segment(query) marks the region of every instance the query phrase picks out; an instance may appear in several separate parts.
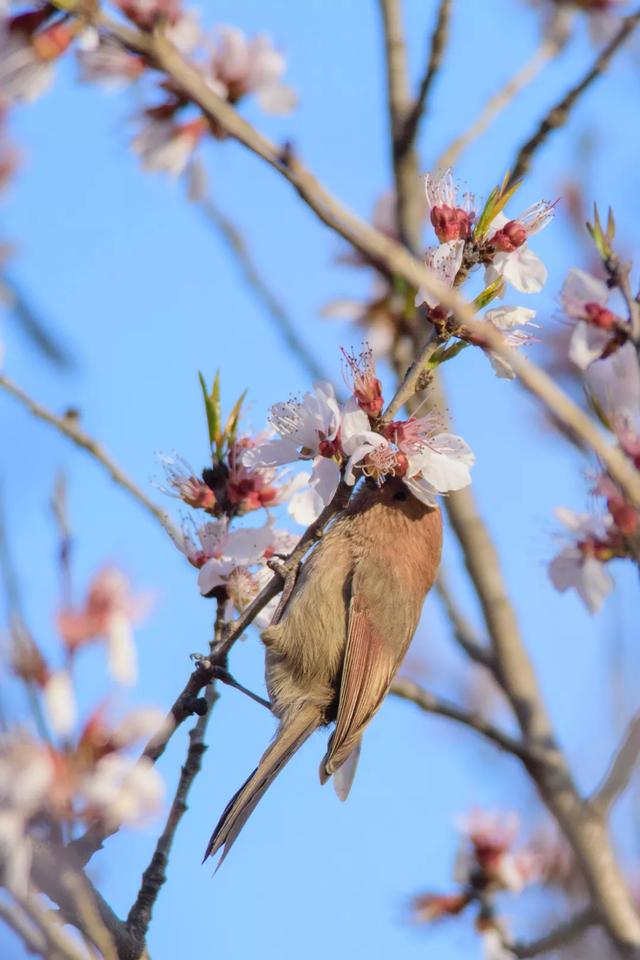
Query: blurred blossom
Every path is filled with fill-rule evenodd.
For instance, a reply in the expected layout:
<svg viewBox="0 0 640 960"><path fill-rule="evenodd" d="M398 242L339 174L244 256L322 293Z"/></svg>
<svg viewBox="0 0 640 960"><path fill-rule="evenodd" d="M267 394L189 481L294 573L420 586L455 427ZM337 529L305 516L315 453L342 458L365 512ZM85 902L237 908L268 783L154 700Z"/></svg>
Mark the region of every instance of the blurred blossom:
<svg viewBox="0 0 640 960"><path fill-rule="evenodd" d="M248 94L255 94L262 108L268 113L283 114L290 113L298 101L294 90L282 83L281 78L286 70L286 60L275 48L267 36L261 35L249 40L241 30L235 27L223 25L217 28L218 35L211 64L211 87L222 97L234 104Z"/></svg>
<svg viewBox="0 0 640 960"><path fill-rule="evenodd" d="M177 123L170 120L158 120L148 116L144 121L141 129L131 143L133 151L139 155L143 170L165 173L174 178L179 177L185 170L198 144L208 129L208 121L201 117L182 123Z"/></svg>
<svg viewBox="0 0 640 960"><path fill-rule="evenodd" d="M568 529L576 541L565 547L554 557L549 566L549 576L555 588L561 592L571 589L575 589L591 614L596 613L613 587L613 580L605 570L604 563L611 558L611 550L608 542L611 519L577 514L565 508L556 508L556 516Z"/></svg>
<svg viewBox="0 0 640 960"><path fill-rule="evenodd" d="M458 883L483 888L502 889L517 893L526 885L537 882L540 877L540 863L534 851L528 847L513 849L519 830L519 817L512 812L474 810L466 816L458 818L457 824L462 836L462 842L456 862L455 877Z"/></svg>
<svg viewBox="0 0 640 960"><path fill-rule="evenodd" d="M584 371L596 360L600 358L609 342L617 324L621 324L621 320L606 307L610 292L606 283L577 268L573 268L569 273L563 287L561 295L562 304L567 316L576 322L569 346L569 357L574 364Z"/></svg>
<svg viewBox="0 0 640 960"><path fill-rule="evenodd" d="M102 38L95 48L88 50L81 50L78 54L78 61L80 69L79 78L81 82L90 83L96 83L111 91L119 91L128 86L140 77L145 69L145 63L142 57L130 53L112 41Z"/></svg>
<svg viewBox="0 0 640 960"><path fill-rule="evenodd" d="M632 343L627 342L608 357L591 364L586 372L585 381L592 395L614 429L637 431L640 426L640 368L636 352Z"/></svg>
<svg viewBox="0 0 640 960"><path fill-rule="evenodd" d="M135 596L131 594L129 582L123 573L116 568L106 567L96 575L90 585L85 603L81 608L64 607L58 612L57 621L58 629L70 653L90 642L105 639L107 646L109 669L112 676L120 683L129 684L135 682L137 670L136 665L136 654L132 630L133 624L146 614L150 603L149 596Z"/></svg>

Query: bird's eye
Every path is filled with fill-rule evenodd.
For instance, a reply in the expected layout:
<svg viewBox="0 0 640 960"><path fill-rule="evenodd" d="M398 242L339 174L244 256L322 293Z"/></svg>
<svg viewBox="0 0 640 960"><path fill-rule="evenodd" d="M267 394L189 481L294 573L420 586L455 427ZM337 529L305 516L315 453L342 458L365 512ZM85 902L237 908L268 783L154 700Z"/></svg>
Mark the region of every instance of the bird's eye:
<svg viewBox="0 0 640 960"><path fill-rule="evenodd" d="M397 501L406 501L407 499L407 494L404 490L399 490L394 494L393 499Z"/></svg>

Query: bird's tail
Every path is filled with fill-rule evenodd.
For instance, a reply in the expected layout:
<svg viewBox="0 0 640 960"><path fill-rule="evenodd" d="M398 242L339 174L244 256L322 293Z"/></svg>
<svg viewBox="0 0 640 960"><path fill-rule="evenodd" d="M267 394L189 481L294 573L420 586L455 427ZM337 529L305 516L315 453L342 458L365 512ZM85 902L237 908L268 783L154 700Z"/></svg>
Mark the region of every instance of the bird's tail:
<svg viewBox="0 0 640 960"><path fill-rule="evenodd" d="M320 717L317 710L303 709L283 723L276 736L262 757L257 768L232 798L223 812L207 846L204 859L215 854L220 848L224 847L223 855L217 867L219 867L251 814L271 783L293 755L302 745L319 725Z"/></svg>

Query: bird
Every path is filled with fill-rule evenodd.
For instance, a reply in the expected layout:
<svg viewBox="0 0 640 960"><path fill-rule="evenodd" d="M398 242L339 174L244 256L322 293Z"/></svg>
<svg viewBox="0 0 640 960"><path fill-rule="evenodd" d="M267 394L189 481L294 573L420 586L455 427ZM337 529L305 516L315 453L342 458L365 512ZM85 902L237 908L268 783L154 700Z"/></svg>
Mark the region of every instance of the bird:
<svg viewBox="0 0 640 960"><path fill-rule="evenodd" d="M414 636L425 597L436 579L442 548L442 522L440 509L418 501L398 477L378 485L374 480L366 479L305 561L281 616L260 634L266 649L265 674L272 711L280 722L274 738L254 771L226 806L207 845L204 861L224 847L219 867L254 809L280 770L317 728L336 723L319 770L321 784L333 776L337 795L346 800L355 772L362 733L379 708Z"/></svg>

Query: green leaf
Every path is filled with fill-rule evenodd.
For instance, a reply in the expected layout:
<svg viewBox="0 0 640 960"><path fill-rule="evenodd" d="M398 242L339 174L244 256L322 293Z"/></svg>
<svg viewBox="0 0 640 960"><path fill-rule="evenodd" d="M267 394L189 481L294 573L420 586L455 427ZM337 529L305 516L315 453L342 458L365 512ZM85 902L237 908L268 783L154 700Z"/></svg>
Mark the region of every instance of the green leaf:
<svg viewBox="0 0 640 960"><path fill-rule="evenodd" d="M469 345L466 341L458 340L449 346L443 346L436 350L430 359L428 365L428 369L433 369L456 356Z"/></svg>
<svg viewBox="0 0 640 960"><path fill-rule="evenodd" d="M200 371L198 374L203 396L207 421L209 439L211 452L218 453L221 441L220 428L220 383L219 372L217 370L212 389L210 394L208 391L203 374Z"/></svg>
<svg viewBox="0 0 640 960"><path fill-rule="evenodd" d="M233 445L236 439L241 409L243 403L248 391L245 390L236 402L230 413L225 426L223 434L223 440L226 444L227 448Z"/></svg>
<svg viewBox="0 0 640 960"><path fill-rule="evenodd" d="M492 221L503 209L521 185L523 181L517 181L509 187L508 185L510 174L508 170L501 184L496 186L491 192L486 202L482 212L477 222L474 234L476 240L483 239Z"/></svg>
<svg viewBox="0 0 640 960"><path fill-rule="evenodd" d="M481 310L491 302L495 297L500 296L503 292L505 284L503 277L499 276L490 284L477 296L473 299L473 305L476 310Z"/></svg>

